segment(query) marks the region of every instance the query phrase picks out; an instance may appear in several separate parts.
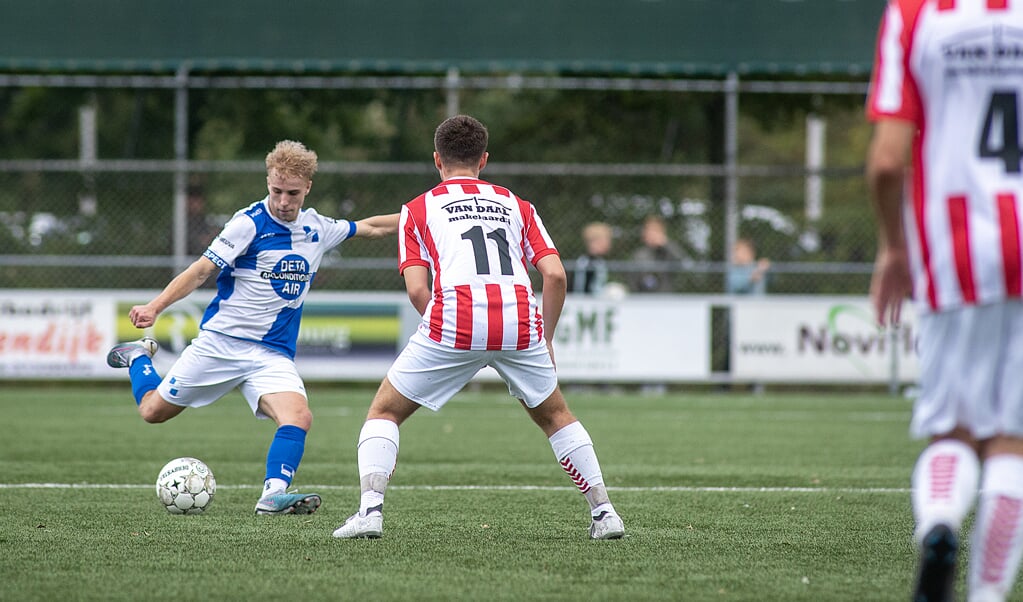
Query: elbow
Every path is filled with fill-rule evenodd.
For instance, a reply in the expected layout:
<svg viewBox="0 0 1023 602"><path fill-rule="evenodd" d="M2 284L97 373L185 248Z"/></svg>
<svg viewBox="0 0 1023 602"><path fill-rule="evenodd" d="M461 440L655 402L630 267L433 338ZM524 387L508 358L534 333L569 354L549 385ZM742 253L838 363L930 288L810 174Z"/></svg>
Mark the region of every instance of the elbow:
<svg viewBox="0 0 1023 602"><path fill-rule="evenodd" d="M876 184L888 184L900 182L904 178L905 168L902 164L894 162L880 161L869 164L867 170L867 180Z"/></svg>
<svg viewBox="0 0 1023 602"><path fill-rule="evenodd" d="M408 295L409 299L413 306L422 312L428 304L430 300L431 293L429 289L417 289L413 290L409 290Z"/></svg>
<svg viewBox="0 0 1023 602"><path fill-rule="evenodd" d="M873 198L881 203L885 199L896 199L901 197L905 176L905 167L889 165L881 165L868 168L867 179L868 187Z"/></svg>
<svg viewBox="0 0 1023 602"><path fill-rule="evenodd" d="M561 271L554 271L544 275L544 289L550 288L553 290L562 290L567 291L567 273L562 269Z"/></svg>
<svg viewBox="0 0 1023 602"><path fill-rule="evenodd" d="M541 258L535 265L542 277L544 289L567 291L567 284L568 278L564 266L559 257L555 254L550 254Z"/></svg>
<svg viewBox="0 0 1023 602"><path fill-rule="evenodd" d="M875 187L884 187L894 185L900 185L904 178L906 166L906 161L899 153L885 152L881 149L874 149L867 162L866 175L868 182Z"/></svg>

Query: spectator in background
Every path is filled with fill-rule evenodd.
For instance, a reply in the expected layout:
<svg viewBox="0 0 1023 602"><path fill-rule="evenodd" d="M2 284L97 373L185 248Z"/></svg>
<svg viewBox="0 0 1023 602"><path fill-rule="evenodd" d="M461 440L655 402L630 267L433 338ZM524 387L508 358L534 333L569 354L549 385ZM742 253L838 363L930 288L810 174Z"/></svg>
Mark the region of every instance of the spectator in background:
<svg viewBox="0 0 1023 602"><path fill-rule="evenodd" d="M741 238L734 243L731 260L726 275L726 293L733 294L762 295L766 292L767 273L770 268L770 260L766 258L757 259L755 247L751 239Z"/></svg>
<svg viewBox="0 0 1023 602"><path fill-rule="evenodd" d="M669 292L673 290L671 274L673 270L669 267L657 264L668 262L680 263L688 258L678 244L668 238L666 222L659 216L651 215L644 220L641 232L641 246L634 251L632 258L644 270L633 275L631 288L634 292L647 293Z"/></svg>
<svg viewBox="0 0 1023 602"><path fill-rule="evenodd" d="M572 281L571 292L597 295L601 294L608 282L608 271L606 259L612 247L613 233L611 226L602 222L593 222L586 225L581 233L585 247L585 253L577 259Z"/></svg>
<svg viewBox="0 0 1023 602"><path fill-rule="evenodd" d="M207 248L221 229L211 224L207 214L204 188L199 184L190 184L187 189L186 203L187 225L187 251L189 255L201 255Z"/></svg>

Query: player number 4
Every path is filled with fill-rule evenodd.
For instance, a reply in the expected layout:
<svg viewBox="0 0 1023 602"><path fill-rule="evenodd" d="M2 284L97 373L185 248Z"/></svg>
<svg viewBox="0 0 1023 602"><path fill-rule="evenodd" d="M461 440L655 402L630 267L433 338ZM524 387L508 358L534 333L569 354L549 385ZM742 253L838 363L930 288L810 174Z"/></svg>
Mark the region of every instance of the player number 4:
<svg viewBox="0 0 1023 602"><path fill-rule="evenodd" d="M1021 146L1018 113L1018 95L1016 91L994 91L991 96L986 112L978 145L978 153L981 158L1002 160L1007 173L1020 173L1023 159L1023 150Z"/></svg>

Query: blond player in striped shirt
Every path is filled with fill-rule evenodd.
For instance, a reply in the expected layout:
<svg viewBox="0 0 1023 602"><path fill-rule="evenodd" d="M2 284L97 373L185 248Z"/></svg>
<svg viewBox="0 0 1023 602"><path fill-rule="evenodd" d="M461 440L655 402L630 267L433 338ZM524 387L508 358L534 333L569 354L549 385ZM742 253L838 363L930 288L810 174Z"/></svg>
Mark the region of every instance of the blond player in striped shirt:
<svg viewBox="0 0 1023 602"><path fill-rule="evenodd" d="M436 412L480 370L488 365L498 372L532 419L548 437L556 458L589 503L591 539L620 539L624 534L623 523L609 499L590 436L568 408L557 382L551 342L566 296L567 276L556 248L533 205L503 187L478 179L488 160L486 127L474 118L462 115L447 119L436 129L434 161L442 183L402 206L399 230L399 262L410 300L423 317L418 329L392 366L374 398L357 444L361 489L360 510L332 533L335 538L377 538L382 537L384 492L396 464L400 425L422 405ZM542 306L535 299L527 270L532 263L543 279Z"/></svg>
<svg viewBox="0 0 1023 602"><path fill-rule="evenodd" d="M1023 94L1023 0L891 0L883 16L867 112L876 125L868 159L868 181L880 227L880 241L871 293L880 324L897 323L903 297L913 295L920 318L920 395L914 406L911 434L930 441L918 460L912 476L916 539L921 555L915 600L943 600L951 598L962 522L977 500L967 583L970 601L1004 600L1012 590L1023 550L1023 308L1021 297L1020 203L1023 195L1020 105Z"/></svg>

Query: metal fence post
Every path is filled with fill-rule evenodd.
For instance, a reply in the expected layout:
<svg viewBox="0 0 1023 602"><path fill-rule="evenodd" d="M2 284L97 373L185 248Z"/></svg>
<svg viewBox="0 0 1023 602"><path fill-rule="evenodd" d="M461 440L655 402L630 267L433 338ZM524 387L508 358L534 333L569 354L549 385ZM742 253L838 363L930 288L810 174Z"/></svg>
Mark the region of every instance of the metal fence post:
<svg viewBox="0 0 1023 602"><path fill-rule="evenodd" d="M460 72L458 68L453 67L448 69L445 80L446 102L446 110L449 117L460 114L460 95L461 79Z"/></svg>
<svg viewBox="0 0 1023 602"><path fill-rule="evenodd" d="M724 156L726 177L725 184L725 237L724 260L727 262L731 256L733 246L737 238L739 219L738 210L738 124L739 82L738 75L734 72L729 72L725 82L725 127Z"/></svg>
<svg viewBox="0 0 1023 602"><path fill-rule="evenodd" d="M187 219L188 139L188 124L189 120L188 105L189 92L188 87L188 65L183 65L177 72L175 80L175 95L174 146L175 159L173 213L173 251L175 272L181 272L189 263L187 244Z"/></svg>

